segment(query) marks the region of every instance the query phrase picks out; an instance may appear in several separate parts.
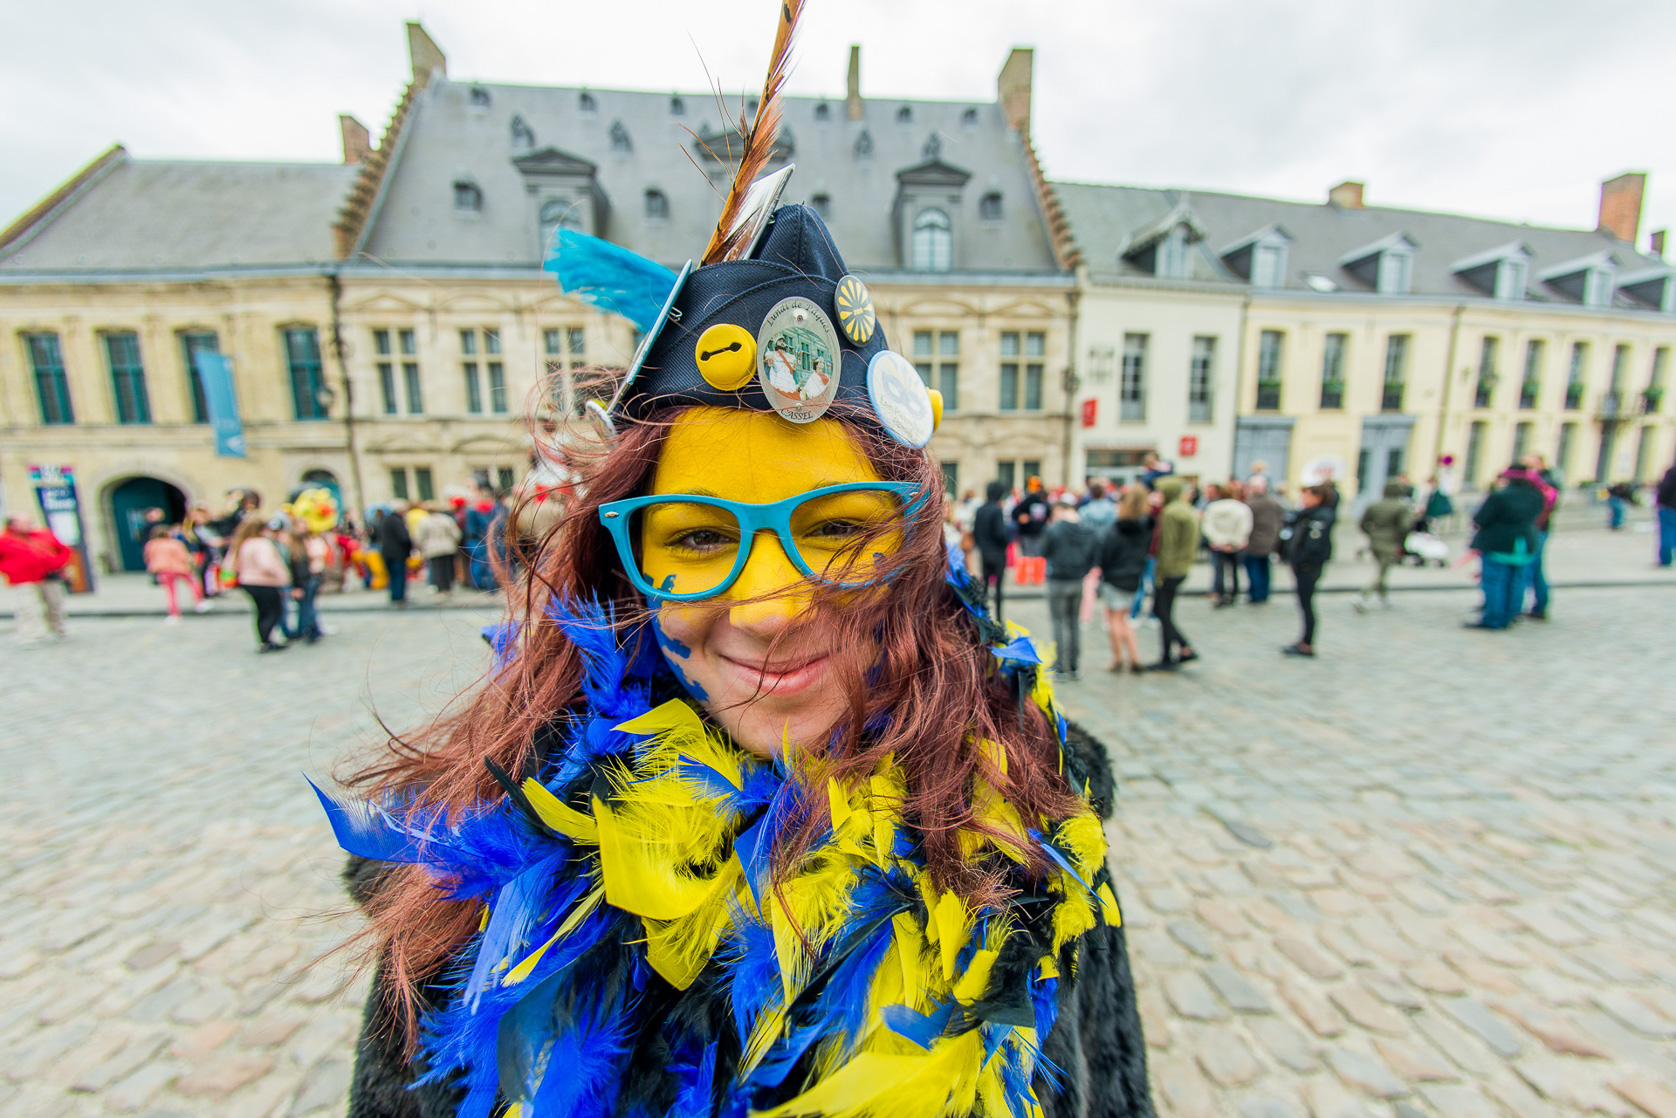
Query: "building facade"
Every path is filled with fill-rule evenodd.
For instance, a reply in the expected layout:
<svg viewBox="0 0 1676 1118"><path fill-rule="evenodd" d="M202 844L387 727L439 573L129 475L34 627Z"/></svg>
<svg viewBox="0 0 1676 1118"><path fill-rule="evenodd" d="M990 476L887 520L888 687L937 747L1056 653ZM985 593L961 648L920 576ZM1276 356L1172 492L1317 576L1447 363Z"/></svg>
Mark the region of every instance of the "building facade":
<svg viewBox="0 0 1676 1118"><path fill-rule="evenodd" d="M412 76L375 148L367 129L345 116L342 165L141 161L114 147L0 235L0 493L7 508L32 508L31 467L70 467L79 485L90 552L110 570L139 566L136 530L150 506L177 517L191 501L217 505L230 487L257 488L271 507L308 483L335 486L350 507L437 497L479 481L507 489L530 467L533 424L564 440L588 437L577 416L586 370L622 369L639 339L630 324L563 294L541 264L557 228L578 228L677 268L708 241L740 140L711 95L508 85L450 79L444 54L416 23L408 26ZM975 488L996 475L1065 477L1076 286L1070 247L1029 143L1031 53L1019 49L1005 62L992 103L863 99L858 51L852 54L845 99L788 98L772 167L798 163L785 197L821 211L853 271L869 283L886 335L945 396L945 420L933 443L952 487ZM206 348L230 358L245 455L219 457L193 355Z"/></svg>
<svg viewBox="0 0 1676 1118"><path fill-rule="evenodd" d="M1664 263L1662 233L1645 252L1636 249L1644 176L1631 174L1603 183L1598 229L1552 229L1452 215L1364 206L1361 183L1340 184L1322 206L1232 195L1054 183L1080 254L1082 406L1141 417L1131 429L1134 445L1165 452L1180 437L1196 433L1191 419L1146 412L1151 397L1206 400L1206 363L1180 357L1189 345L1220 354L1228 316L1228 376L1211 382L1233 394L1226 425L1193 441L1216 450L1201 463L1177 461L1182 473L1210 477L1244 474L1260 459L1274 476L1294 479L1330 468L1350 495L1363 502L1399 473L1419 483L1440 472L1448 484L1480 489L1516 456L1541 452L1573 486L1653 480L1676 456L1676 415L1665 398L1671 347L1676 347L1676 270ZM1095 421L1077 445L1092 464L1108 435ZM1131 377L1102 375L1114 352L1128 355ZM1149 352L1169 350L1169 360L1146 363Z"/></svg>

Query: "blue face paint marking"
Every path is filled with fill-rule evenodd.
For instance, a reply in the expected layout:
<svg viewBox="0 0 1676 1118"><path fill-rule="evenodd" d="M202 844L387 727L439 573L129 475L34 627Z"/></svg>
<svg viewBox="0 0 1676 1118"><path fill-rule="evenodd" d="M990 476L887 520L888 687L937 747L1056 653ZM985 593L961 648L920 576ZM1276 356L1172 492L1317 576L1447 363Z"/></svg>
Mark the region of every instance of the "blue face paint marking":
<svg viewBox="0 0 1676 1118"><path fill-rule="evenodd" d="M691 655L691 648L679 640L668 636L655 616L653 620L654 631L660 646L666 653L688 659Z"/></svg>
<svg viewBox="0 0 1676 1118"><path fill-rule="evenodd" d="M652 624L656 640L666 662L677 679L694 699L702 703L708 701L708 694L702 686L688 679L675 658L690 659L692 652L691 648L679 640L668 636L662 628L654 609ZM665 589L670 585L666 580Z"/></svg>

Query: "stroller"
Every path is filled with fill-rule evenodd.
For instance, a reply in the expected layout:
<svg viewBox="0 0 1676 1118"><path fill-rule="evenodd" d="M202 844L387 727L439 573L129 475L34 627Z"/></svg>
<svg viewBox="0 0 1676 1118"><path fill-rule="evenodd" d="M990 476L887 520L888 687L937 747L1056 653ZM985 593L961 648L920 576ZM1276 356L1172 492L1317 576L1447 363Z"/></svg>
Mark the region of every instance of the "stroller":
<svg viewBox="0 0 1676 1118"><path fill-rule="evenodd" d="M1423 567L1432 562L1440 568L1448 566L1450 555L1449 545L1431 532L1411 531L1405 538L1401 560Z"/></svg>

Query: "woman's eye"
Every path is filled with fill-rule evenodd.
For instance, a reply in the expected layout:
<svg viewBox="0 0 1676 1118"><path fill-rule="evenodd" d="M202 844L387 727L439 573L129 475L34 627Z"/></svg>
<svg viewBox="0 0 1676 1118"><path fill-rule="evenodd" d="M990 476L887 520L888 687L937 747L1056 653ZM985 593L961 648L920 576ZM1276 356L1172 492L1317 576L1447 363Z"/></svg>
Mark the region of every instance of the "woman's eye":
<svg viewBox="0 0 1676 1118"><path fill-rule="evenodd" d="M813 537L828 539L848 539L862 534L869 530L868 525L858 521L848 520L827 520L814 525L807 534Z"/></svg>
<svg viewBox="0 0 1676 1118"><path fill-rule="evenodd" d="M672 548L697 552L707 552L731 545L735 541L728 535L715 529L695 529L680 534L670 540L668 546Z"/></svg>

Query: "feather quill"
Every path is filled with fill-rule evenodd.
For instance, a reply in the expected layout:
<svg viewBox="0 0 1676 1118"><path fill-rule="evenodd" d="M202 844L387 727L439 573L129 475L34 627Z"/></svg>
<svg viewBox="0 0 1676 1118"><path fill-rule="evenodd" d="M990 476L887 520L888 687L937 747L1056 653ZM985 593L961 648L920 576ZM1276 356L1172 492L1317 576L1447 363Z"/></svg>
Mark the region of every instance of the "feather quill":
<svg viewBox="0 0 1676 1118"><path fill-rule="evenodd" d="M736 258L748 237L749 223L741 228L739 221L750 186L768 162L776 139L781 116L780 94L790 73L791 49L796 26L804 5L803 0L782 0L776 36L763 89L753 121L748 121L742 112L739 121L743 147L739 164L716 229L701 259L703 265Z"/></svg>

